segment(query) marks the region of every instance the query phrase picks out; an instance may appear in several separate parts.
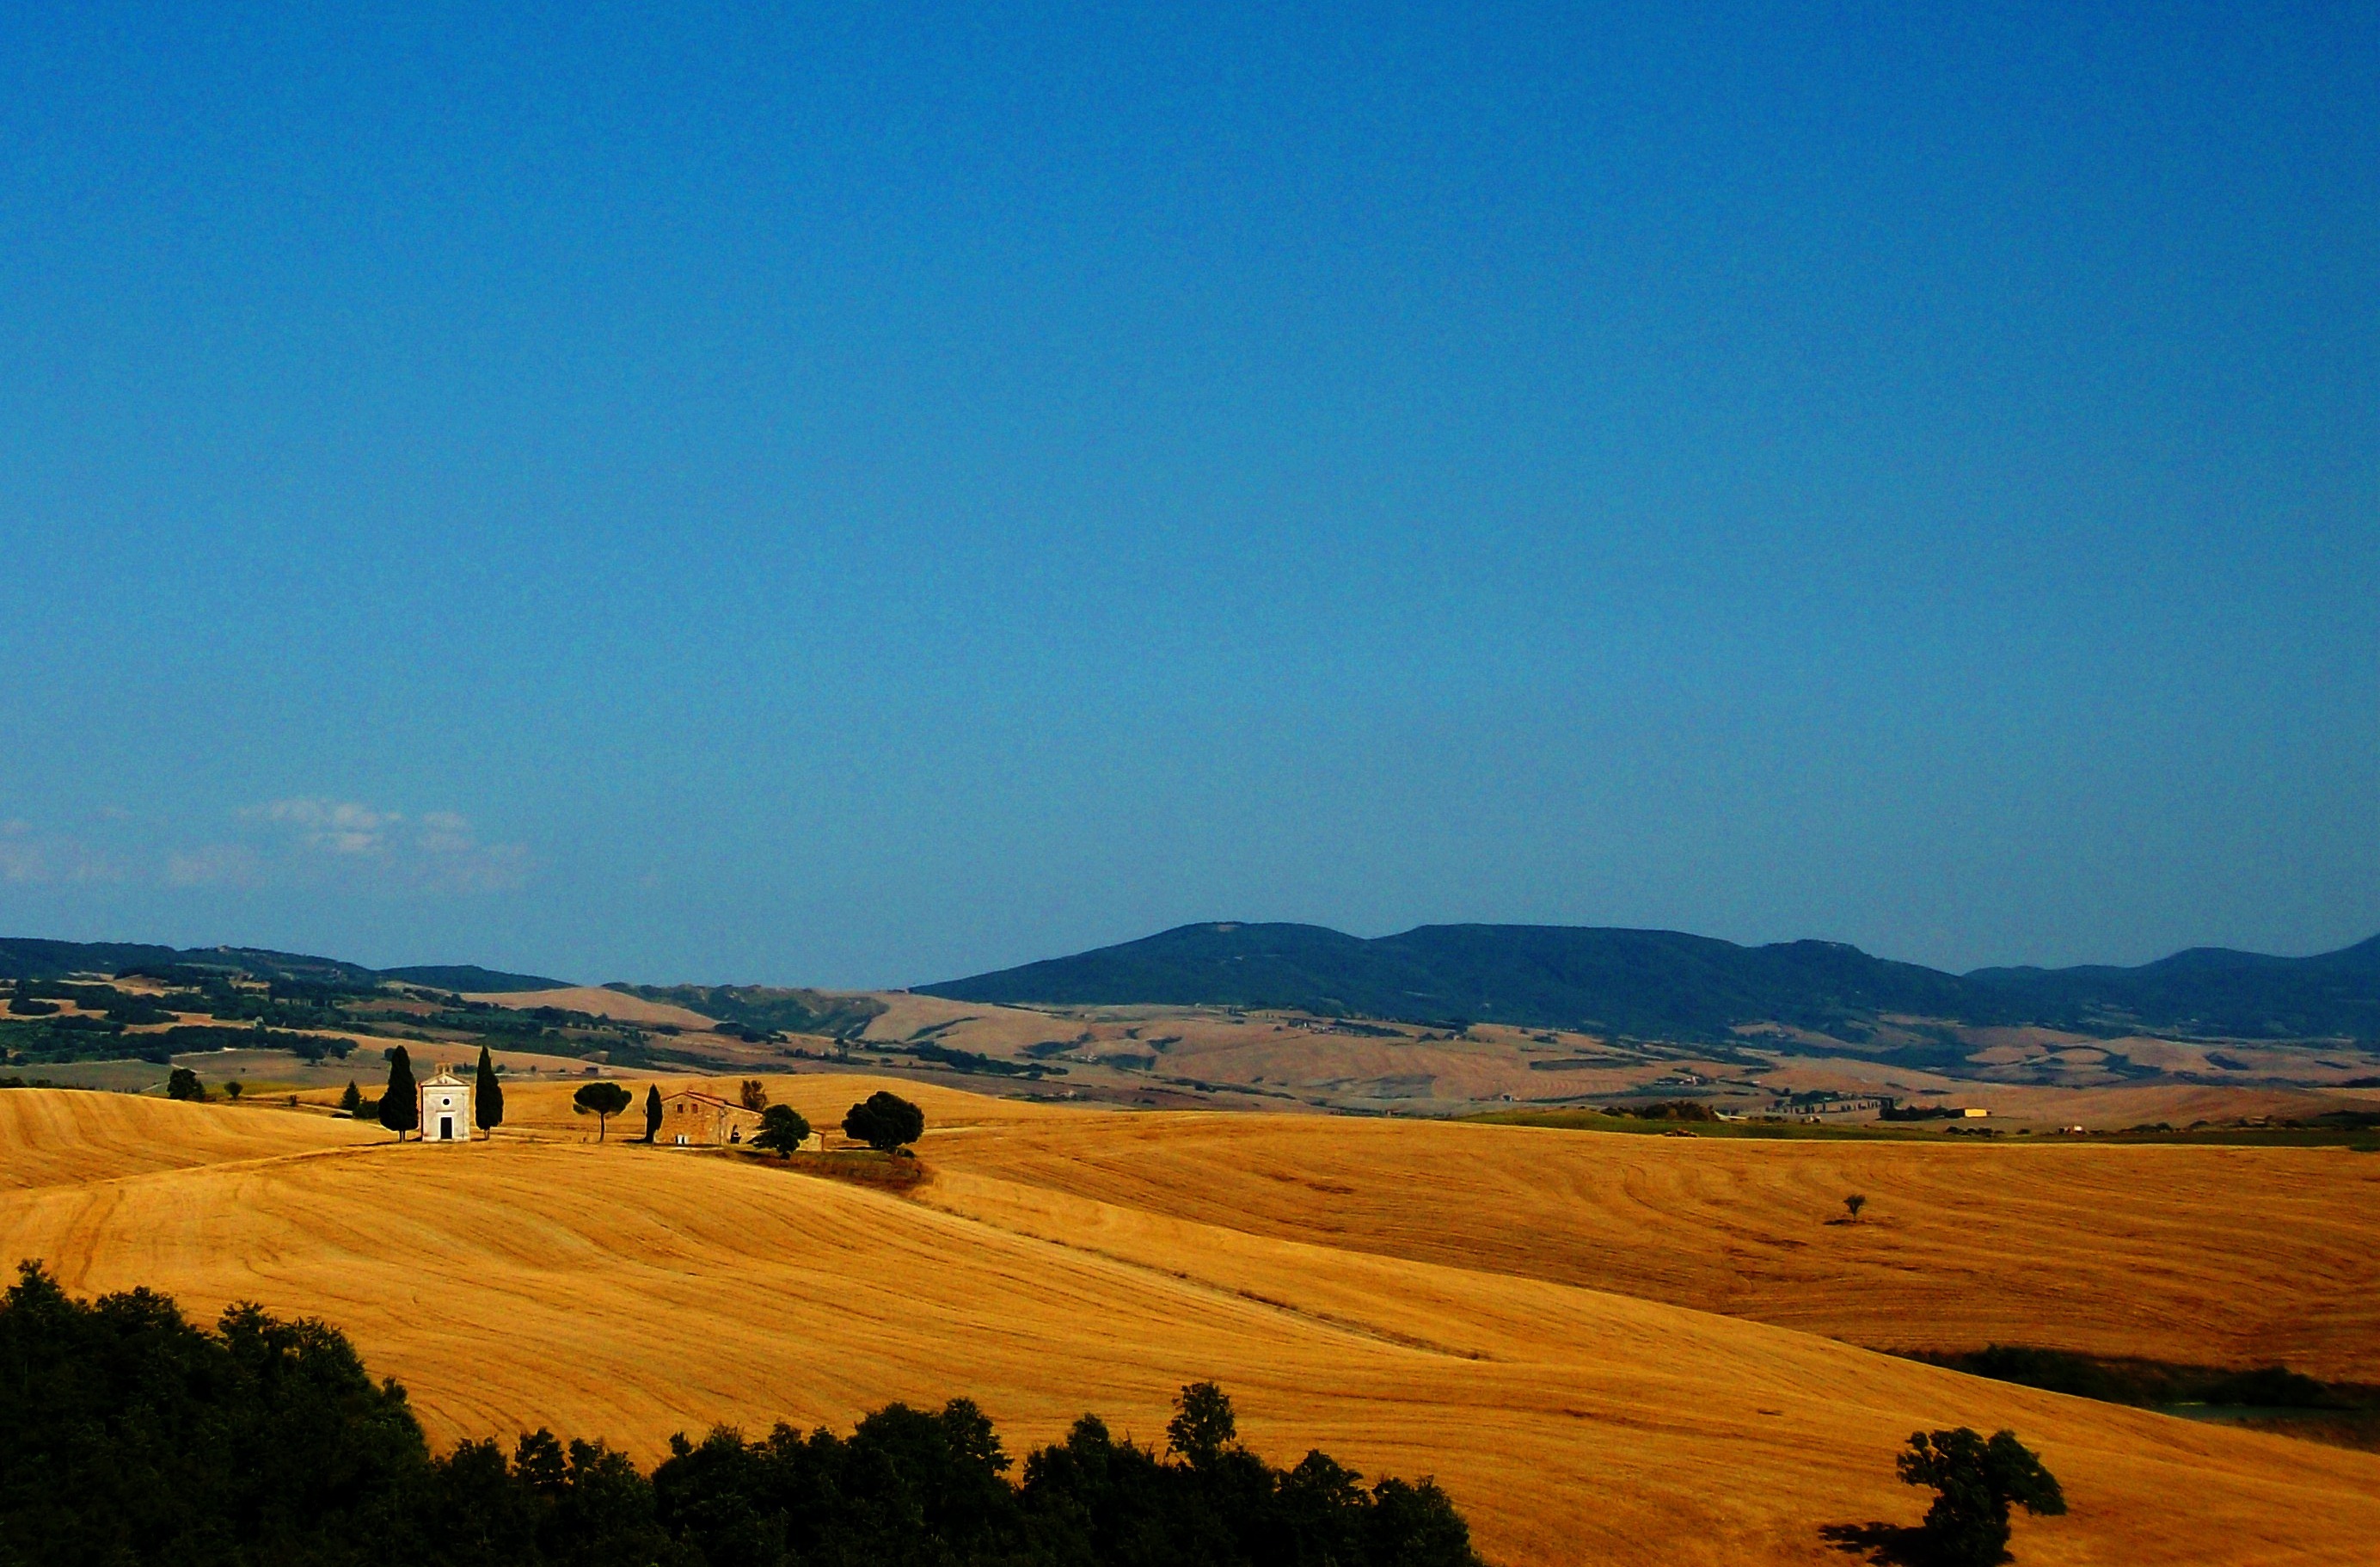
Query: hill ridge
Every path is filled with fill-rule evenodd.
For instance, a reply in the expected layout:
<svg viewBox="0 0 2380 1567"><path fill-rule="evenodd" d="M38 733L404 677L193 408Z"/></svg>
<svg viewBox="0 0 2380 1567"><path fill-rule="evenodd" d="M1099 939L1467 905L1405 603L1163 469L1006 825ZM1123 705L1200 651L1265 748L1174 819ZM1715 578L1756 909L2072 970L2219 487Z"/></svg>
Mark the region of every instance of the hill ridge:
<svg viewBox="0 0 2380 1567"><path fill-rule="evenodd" d="M56 980L77 973L121 974L128 970L176 967L227 970L261 979L367 982L388 979L453 990L520 991L566 988L568 981L481 967L472 964L410 966L376 969L344 960L262 948L222 944L188 948L140 942L79 942L42 938L0 938L0 980Z"/></svg>
<svg viewBox="0 0 2380 1567"><path fill-rule="evenodd" d="M1752 1026L1775 1025L1857 1039L1888 1014L1979 1026L2039 1025L2102 1034L2144 1027L2193 1028L2234 1037L2380 1037L2380 937L2302 959L2197 947L2138 967L1983 968L1961 975L1875 956L1850 943L1807 939L1750 946L1676 930L1483 923L1427 925L1369 940L1304 923L1224 920L1183 925L1129 942L911 989L921 994L978 1003L1223 1005L1420 1022L1488 1022L1654 1038L1723 1039Z"/></svg>

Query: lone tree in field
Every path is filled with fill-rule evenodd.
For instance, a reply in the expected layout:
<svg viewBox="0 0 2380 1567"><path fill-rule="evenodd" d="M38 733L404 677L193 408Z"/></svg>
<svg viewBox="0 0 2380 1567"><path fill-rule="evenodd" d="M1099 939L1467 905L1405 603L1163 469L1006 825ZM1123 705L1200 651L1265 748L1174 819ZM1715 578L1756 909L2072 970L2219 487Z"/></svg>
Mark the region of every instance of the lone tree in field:
<svg viewBox="0 0 2380 1567"><path fill-rule="evenodd" d="M765 1111L771 1101L762 1083L757 1079L747 1079L741 1082L739 1093L739 1101L743 1109L757 1113Z"/></svg>
<svg viewBox="0 0 2380 1567"><path fill-rule="evenodd" d="M207 1097L205 1087L193 1070L183 1067L175 1067L169 1074L166 1087L168 1098L175 1100L196 1101L202 1100Z"/></svg>
<svg viewBox="0 0 2380 1567"><path fill-rule="evenodd" d="M488 1133L502 1124L504 1118L504 1094L487 1046L483 1044L480 1054L473 1093L473 1116L476 1126L483 1133Z"/></svg>
<svg viewBox="0 0 2380 1567"><path fill-rule="evenodd" d="M1181 1455L1194 1469L1210 1469L1236 1439L1236 1419L1229 1398L1215 1382L1204 1381L1184 1386L1175 1399L1175 1414L1167 1425L1168 1450Z"/></svg>
<svg viewBox="0 0 2380 1567"><path fill-rule="evenodd" d="M625 1111L633 1101L630 1093L615 1082L599 1081L582 1086L574 1096L574 1108L577 1113L593 1113L599 1119L599 1142L604 1141L609 1117Z"/></svg>
<svg viewBox="0 0 2380 1567"><path fill-rule="evenodd" d="M649 1145L655 1142L663 1118L662 1101L657 1085L649 1085L644 1109L646 1127L642 1140Z"/></svg>
<svg viewBox="0 0 2380 1567"><path fill-rule="evenodd" d="M1857 1221L1867 1201L1866 1197L1859 1193L1844 1197L1843 1202L1852 1221Z"/></svg>
<svg viewBox="0 0 2380 1567"><path fill-rule="evenodd" d="M340 1111L351 1116L358 1112L361 1105L361 1096L357 1083L351 1079L340 1098L338 1107Z"/></svg>
<svg viewBox="0 0 2380 1567"><path fill-rule="evenodd" d="M407 1132L416 1129L419 1124L418 1092L407 1050L401 1044L386 1051L390 1069L387 1086L379 1102L377 1118L382 1126L396 1133L401 1143Z"/></svg>
<svg viewBox="0 0 2380 1567"><path fill-rule="evenodd" d="M926 1127L923 1112L914 1104L887 1091L877 1091L862 1102L853 1106L843 1121L844 1135L888 1155L918 1139Z"/></svg>
<svg viewBox="0 0 2380 1567"><path fill-rule="evenodd" d="M235 1079L226 1083L225 1091L228 1097L236 1101L241 1098L244 1092L244 1084Z"/></svg>
<svg viewBox="0 0 2380 1567"><path fill-rule="evenodd" d="M1986 1440L1971 1428L1913 1433L1896 1465L1905 1484L1932 1487L1937 1494L1922 1524L1921 1538L1927 1561L1948 1567L1996 1567L2006 1556L2010 1505L2021 1505L2034 1515L2063 1515L2067 1510L2061 1488L2034 1453L2022 1445L2011 1430L2002 1429Z"/></svg>
<svg viewBox="0 0 2380 1567"><path fill-rule="evenodd" d="M752 1139L752 1146L787 1157L798 1150L811 1134L811 1127L805 1118L789 1105L770 1106L761 1112L759 1125Z"/></svg>

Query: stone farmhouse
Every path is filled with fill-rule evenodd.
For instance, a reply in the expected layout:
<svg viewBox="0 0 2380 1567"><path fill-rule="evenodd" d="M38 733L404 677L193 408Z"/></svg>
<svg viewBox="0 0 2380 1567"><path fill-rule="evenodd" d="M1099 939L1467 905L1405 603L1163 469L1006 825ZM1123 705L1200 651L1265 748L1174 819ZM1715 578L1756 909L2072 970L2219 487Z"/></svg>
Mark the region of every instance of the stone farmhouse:
<svg viewBox="0 0 2380 1567"><path fill-rule="evenodd" d="M747 1142L759 1126L759 1115L733 1100L699 1089L683 1088L662 1097L663 1122L654 1140L674 1146L723 1146Z"/></svg>
<svg viewBox="0 0 2380 1567"><path fill-rule="evenodd" d="M700 1089L683 1088L662 1096L662 1121L654 1140L662 1145L686 1147L732 1146L748 1142L759 1126L760 1115L739 1103ZM815 1149L823 1142L815 1132L805 1146Z"/></svg>

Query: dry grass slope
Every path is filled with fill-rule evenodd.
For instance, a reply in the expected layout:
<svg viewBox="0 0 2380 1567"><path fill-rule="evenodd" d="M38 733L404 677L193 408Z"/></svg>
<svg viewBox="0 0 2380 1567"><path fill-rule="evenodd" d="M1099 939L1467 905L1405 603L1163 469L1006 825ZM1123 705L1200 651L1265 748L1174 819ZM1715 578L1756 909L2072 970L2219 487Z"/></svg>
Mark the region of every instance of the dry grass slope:
<svg viewBox="0 0 2380 1567"><path fill-rule="evenodd" d="M34 1090L0 1091L0 1191L105 1182L123 1177L247 1160L285 1157L300 1150L349 1147L387 1139L378 1127L306 1116L223 1112L219 1108L130 1095Z"/></svg>
<svg viewBox="0 0 2380 1567"><path fill-rule="evenodd" d="M2074 1517L2019 1527L2026 1562L2364 1561L2380 1529L2380 1459L2010 1389L1883 1357L1809 1334L1499 1269L1331 1244L1332 1213L1388 1205L1382 1182L1414 1185L1399 1140L1434 1129L1297 1119L1298 1158L1248 1143L1249 1180L1304 1191L1302 1213L1202 1216L1183 1180L1208 1179L1208 1153L1170 1165L1165 1145L1212 1146L1204 1121L1062 1111L911 1089L942 1125L926 1149L942 1172L917 1203L721 1158L589 1143L560 1087L516 1087L511 1097L521 1135L465 1149L352 1145L368 1131L285 1111L11 1091L0 1153L0 1249L44 1257L79 1290L156 1282L201 1312L243 1296L346 1325L376 1367L403 1379L441 1439L546 1421L655 1452L669 1432L718 1420L841 1423L882 1400L976 1395L1017 1443L1047 1439L1087 1407L1149 1438L1175 1385L1209 1375L1235 1391L1250 1439L1278 1458L1315 1442L1369 1472L1436 1473L1474 1519L1483 1548L1499 1561L1837 1562L1821 1524L1915 1518L1921 1499L1891 1482L1889 1453L1918 1425L2015 1425L2068 1484ZM1526 1170L1537 1154L1473 1191L1463 1245L1529 1224L1564 1245L1559 1207L1521 1203ZM771 1089L824 1121L873 1085L858 1078L776 1079ZM1111 1189L1078 1193L1066 1169L1098 1172ZM1831 1202L1832 1171L1807 1183Z"/></svg>
<svg viewBox="0 0 2380 1567"><path fill-rule="evenodd" d="M2338 1149L1755 1142L1613 1136L1532 1128L1208 1114L1099 1123L1075 1117L936 1148L937 1163L1189 1219L1390 1255L1621 1292L1890 1348L1974 1348L1996 1340L2219 1364L2285 1363L2324 1376L2380 1381L2380 1160ZM1830 1223L1853 1191L1871 1199L1858 1224Z"/></svg>
<svg viewBox="0 0 2380 1567"><path fill-rule="evenodd" d="M714 1020L686 1008L654 1002L592 985L536 991L469 993L464 999L517 1010L552 1007L638 1024L666 1024L700 1031L710 1030Z"/></svg>

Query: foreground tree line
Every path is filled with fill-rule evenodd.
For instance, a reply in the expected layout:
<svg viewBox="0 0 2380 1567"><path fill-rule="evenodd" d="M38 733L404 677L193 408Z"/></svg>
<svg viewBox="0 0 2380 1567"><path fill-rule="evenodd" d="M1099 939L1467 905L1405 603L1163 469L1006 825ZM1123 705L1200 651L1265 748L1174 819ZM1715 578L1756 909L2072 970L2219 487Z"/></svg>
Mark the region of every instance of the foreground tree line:
<svg viewBox="0 0 2380 1567"><path fill-rule="evenodd" d="M212 1333L188 1323L169 1298L143 1290L78 1302L30 1261L0 1302L0 1567L167 1562L182 1567L783 1567L811 1563L1119 1567L1478 1567L1463 1517L1432 1482L1363 1478L1318 1451L1281 1471L1238 1443L1230 1401L1210 1383L1184 1389L1162 1456L1084 1416L1063 1440L1027 1455L1018 1480L990 1420L965 1399L930 1413L894 1403L864 1417L849 1437L778 1427L755 1441L722 1427L697 1442L674 1438L671 1455L649 1475L616 1450L538 1430L504 1450L486 1440L432 1457L399 1384L373 1381L343 1334L315 1320L278 1320L252 1306L233 1306Z"/></svg>

